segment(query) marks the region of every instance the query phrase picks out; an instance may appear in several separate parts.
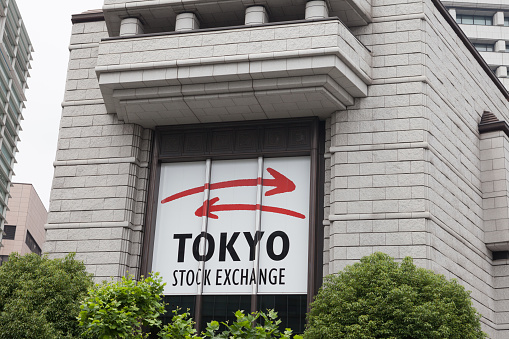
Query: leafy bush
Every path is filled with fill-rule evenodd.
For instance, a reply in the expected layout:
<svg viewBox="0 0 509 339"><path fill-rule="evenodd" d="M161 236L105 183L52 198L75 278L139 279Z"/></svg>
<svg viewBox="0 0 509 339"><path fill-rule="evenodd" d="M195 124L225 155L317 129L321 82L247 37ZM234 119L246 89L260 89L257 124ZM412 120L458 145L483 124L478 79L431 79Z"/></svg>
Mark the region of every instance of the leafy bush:
<svg viewBox="0 0 509 339"><path fill-rule="evenodd" d="M159 316L165 312L164 305L161 298L164 286L158 272L149 277L136 282L132 276L122 278L120 282L105 282L90 289L87 296L80 306L81 310L78 319L85 335L102 339L123 338L147 338L150 333L143 333L143 328L157 329L161 327ZM292 330L288 329L281 333L278 328L282 320L277 319L277 313L271 310L267 313L261 312L245 315L241 310L235 313L237 320L231 324L224 323L226 330L219 332L220 323L216 321L209 323L206 330L199 336L194 328L194 321L189 318L189 313L178 314L178 310L173 310L174 315L170 324L165 325L158 334L161 338L184 339L200 339L209 338L220 339L239 338L253 339L264 338L268 339L275 338L291 339ZM263 324L256 323L261 317ZM301 339L302 337L296 335L293 339Z"/></svg>
<svg viewBox="0 0 509 339"><path fill-rule="evenodd" d="M150 277L143 278L139 281L134 280L132 276L124 277L119 282L104 282L89 290L88 295L81 305L81 311L78 318L80 326L84 328L87 335L97 336L102 339L117 338L145 338L149 336L141 330L143 326L152 327L160 327L161 322L158 318L165 311L161 297L164 285L157 272Z"/></svg>
<svg viewBox="0 0 509 339"><path fill-rule="evenodd" d="M449 281L443 276L415 266L411 258L406 257L400 265L394 259L383 253L376 253L361 259L361 262L348 267L340 273L327 277L315 300L312 304L304 337L308 339L319 338L340 338L363 339L386 338L446 338L477 339L486 338L480 327L480 316L471 304L470 294L454 280Z"/></svg>
<svg viewBox="0 0 509 339"><path fill-rule="evenodd" d="M17 339L38 339L69 338L78 337L81 331L76 321L76 317L79 312L79 300L85 295L87 290L92 284L92 278L86 271L83 263L75 260L73 253L62 259L53 260L33 254L21 256L16 253L10 255L9 261L0 266L0 338Z"/></svg>
<svg viewBox="0 0 509 339"><path fill-rule="evenodd" d="M279 330L279 325L282 321L277 318L277 312L270 310L266 313L260 311L245 315L243 311L238 311L235 313L236 319L232 324L224 323L226 330L219 332L220 323L216 321L207 324L208 326L201 336L196 335L196 331L193 327L194 323L189 317L189 313L178 314L178 310L173 310L174 315L171 323L165 326L159 335L164 338L181 339L188 339L192 338L201 339L208 338L217 339L242 338L247 339L278 338L291 339L292 330L286 329L282 334ZM301 336L296 335L293 339L301 339ZM263 318L263 324L258 322L259 318Z"/></svg>

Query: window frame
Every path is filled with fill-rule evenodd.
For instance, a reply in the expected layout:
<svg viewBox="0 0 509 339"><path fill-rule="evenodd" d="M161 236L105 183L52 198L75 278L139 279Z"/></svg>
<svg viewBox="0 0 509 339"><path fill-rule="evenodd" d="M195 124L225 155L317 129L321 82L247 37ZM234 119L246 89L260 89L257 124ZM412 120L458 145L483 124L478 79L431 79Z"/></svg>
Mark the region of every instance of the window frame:
<svg viewBox="0 0 509 339"><path fill-rule="evenodd" d="M6 225L8 224L4 225L4 230L5 236L1 239L4 240L15 240L16 231L17 227L16 225ZM13 233L11 232L8 233L7 230L8 227L12 229L10 230L13 230ZM13 237L12 238L8 237L7 236L12 233Z"/></svg>
<svg viewBox="0 0 509 339"><path fill-rule="evenodd" d="M324 232L323 223L324 217L325 147L325 124L316 117L300 118L188 125L156 127L152 148L152 154L149 166L150 170L141 257L140 274L145 276L151 271L160 176L161 163L199 161L208 159L217 160L246 159L255 158L261 156L268 158L273 157L287 157L308 155L311 159L310 178L310 192L308 261L307 310L322 283L323 273L323 250ZM237 142L239 133L244 130L250 132L251 136L256 138L256 142L251 141L255 148L244 148ZM201 311L203 295L196 295L195 315L194 319L198 327L201 323ZM202 147L185 149L186 136L191 138L197 136ZM294 134L298 131L308 136L306 145L292 141L292 130ZM270 133L274 133L284 137L280 144L270 144ZM256 311L259 294L251 295L251 312ZM219 142L220 146L214 149L215 136L225 138L226 142ZM180 151L175 149L174 144L179 144Z"/></svg>

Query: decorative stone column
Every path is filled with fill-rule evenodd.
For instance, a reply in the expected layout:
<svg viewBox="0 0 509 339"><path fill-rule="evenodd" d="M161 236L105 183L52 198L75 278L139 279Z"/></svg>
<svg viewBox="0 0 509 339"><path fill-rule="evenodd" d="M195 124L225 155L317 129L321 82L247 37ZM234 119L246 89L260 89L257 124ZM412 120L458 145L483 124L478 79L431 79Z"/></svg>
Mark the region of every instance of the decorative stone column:
<svg viewBox="0 0 509 339"><path fill-rule="evenodd" d="M499 66L496 70L496 76L499 78L507 78L508 72L507 67L505 66Z"/></svg>
<svg viewBox="0 0 509 339"><path fill-rule="evenodd" d="M497 52L505 52L506 50L506 41L504 40L500 40L496 42L494 46L494 51Z"/></svg>
<svg viewBox="0 0 509 339"><path fill-rule="evenodd" d="M316 19L327 18L329 15L328 7L327 6L326 1L320 0L311 0L313 1L309 1L306 3L305 18L307 20L311 20Z"/></svg>
<svg viewBox="0 0 509 339"><path fill-rule="evenodd" d="M182 13L178 14L176 18L176 22L175 31L182 31L195 30L200 28L199 20L198 19L195 13L188 12L186 13Z"/></svg>
<svg viewBox="0 0 509 339"><path fill-rule="evenodd" d="M448 9L448 11L451 16L455 21L456 19L456 9L452 8L450 9Z"/></svg>
<svg viewBox="0 0 509 339"><path fill-rule="evenodd" d="M141 22L138 18L126 18L121 21L120 32L120 36L126 36L143 34L144 32L143 26Z"/></svg>
<svg viewBox="0 0 509 339"><path fill-rule="evenodd" d="M251 6L247 8L246 7L245 16L245 25L250 25L263 24L268 22L268 14L266 8L263 6Z"/></svg>
<svg viewBox="0 0 509 339"><path fill-rule="evenodd" d="M504 12L496 12L494 16L493 17L493 24L496 26L504 26Z"/></svg>

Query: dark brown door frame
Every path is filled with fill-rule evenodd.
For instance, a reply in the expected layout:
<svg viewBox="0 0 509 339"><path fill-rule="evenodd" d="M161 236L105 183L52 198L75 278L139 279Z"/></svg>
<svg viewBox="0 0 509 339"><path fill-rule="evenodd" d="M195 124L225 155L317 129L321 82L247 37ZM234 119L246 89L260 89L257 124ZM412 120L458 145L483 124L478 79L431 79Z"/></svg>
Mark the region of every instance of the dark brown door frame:
<svg viewBox="0 0 509 339"><path fill-rule="evenodd" d="M141 260L140 274L147 276L152 266L152 251L154 243L161 162L183 162L201 160L208 158L215 160L252 158L257 156L272 157L284 157L309 155L311 159L310 196L310 213L308 259L308 286L307 299L308 309L322 282L323 260L323 244L324 168L325 128L324 123L315 118L305 118L301 119L285 119L231 123L172 126L157 127L154 137L150 167L150 174ZM223 133L226 138L233 138L236 131L244 128L250 131L258 131L256 149L242 151L221 149L214 151L210 145L212 141L214 132ZM282 147L264 148L262 144L267 137L266 129L277 130L278 126L286 131L280 135L286 136L286 148ZM289 130L293 128L308 128L310 140L306 147L291 147L290 142ZM186 135L204 135L203 146L200 152L185 152L185 146L181 145L185 142ZM176 144L175 149L180 148L180 154L170 154L162 150L166 135ZM202 296L196 296L196 303L194 320L198 326L201 322L201 312ZM256 311L258 302L256 294L251 296L251 311Z"/></svg>

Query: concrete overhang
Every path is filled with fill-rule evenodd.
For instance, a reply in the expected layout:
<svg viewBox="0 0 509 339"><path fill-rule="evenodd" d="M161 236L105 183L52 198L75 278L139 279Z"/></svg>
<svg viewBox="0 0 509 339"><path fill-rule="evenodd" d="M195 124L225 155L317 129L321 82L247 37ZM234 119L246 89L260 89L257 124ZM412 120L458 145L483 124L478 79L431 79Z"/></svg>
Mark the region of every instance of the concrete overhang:
<svg viewBox="0 0 509 339"><path fill-rule="evenodd" d="M268 10L270 21L275 22L304 19L305 8L307 0L190 0L105 0L103 8L105 18L110 36L119 36L121 20L127 17L137 17L143 22L145 33L167 32L174 31L176 14L187 12L193 12L199 16L201 28L208 28L244 25L245 11L246 7L257 5L262 5ZM371 12L371 0L327 0L330 11L330 16L337 16L349 27L366 25L372 21Z"/></svg>
<svg viewBox="0 0 509 339"><path fill-rule="evenodd" d="M367 96L367 88L371 81L371 54L348 30L338 19L323 20L218 30L206 30L175 34L140 36L124 39L107 39L100 44L96 73L108 112L116 112L120 120L150 128L160 125L315 116L325 118L335 111L344 109L354 103L354 98Z"/></svg>
<svg viewBox="0 0 509 339"><path fill-rule="evenodd" d="M487 9L494 10L509 10L509 3L505 0L478 0L474 1L466 0L442 0L443 5L447 7L459 8L478 9L484 10L485 13Z"/></svg>

